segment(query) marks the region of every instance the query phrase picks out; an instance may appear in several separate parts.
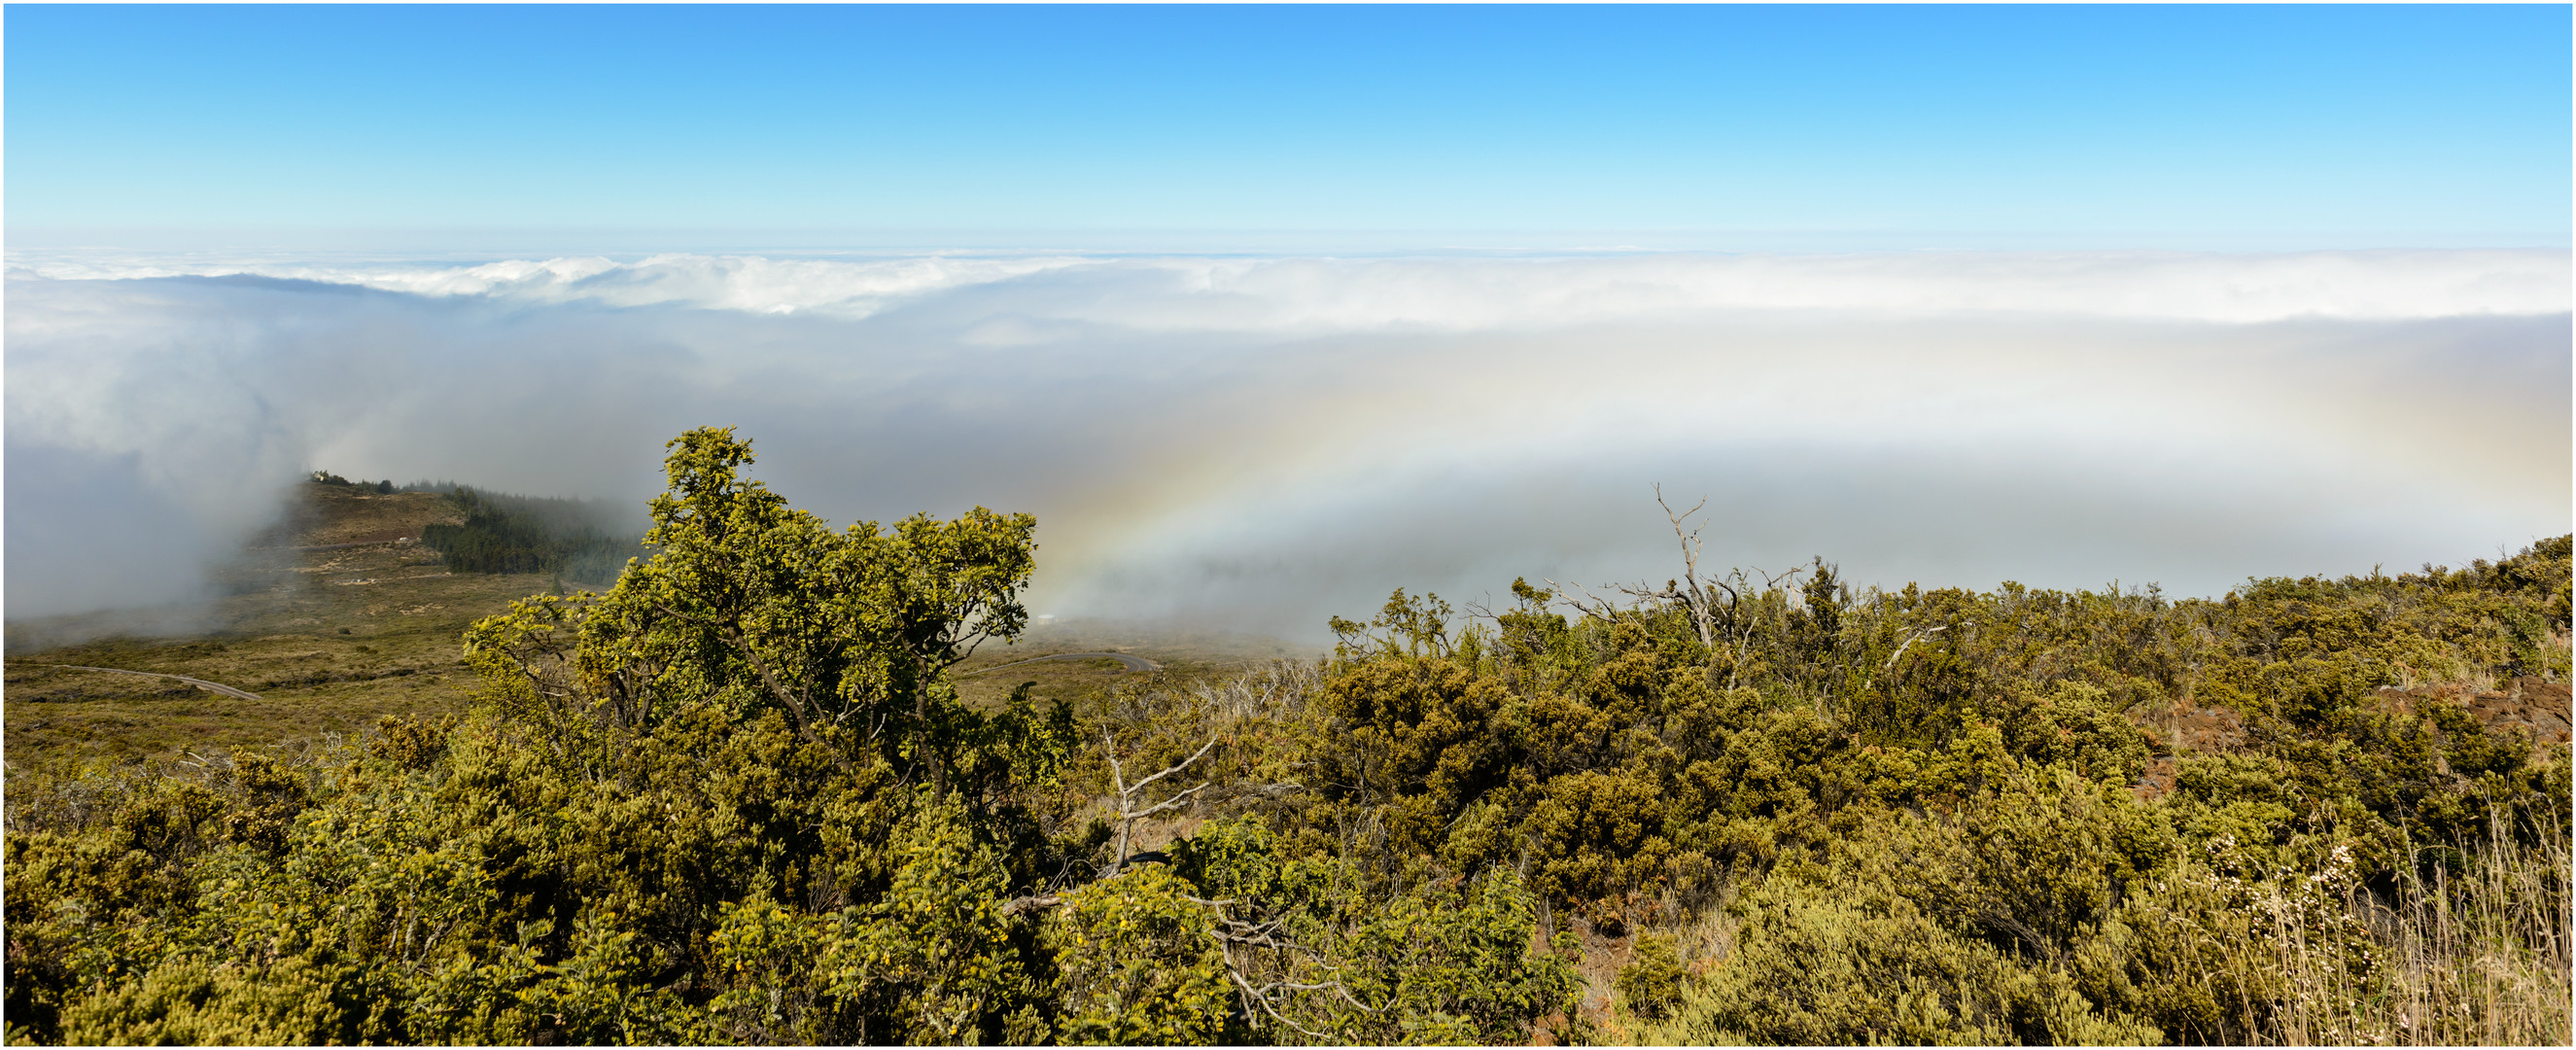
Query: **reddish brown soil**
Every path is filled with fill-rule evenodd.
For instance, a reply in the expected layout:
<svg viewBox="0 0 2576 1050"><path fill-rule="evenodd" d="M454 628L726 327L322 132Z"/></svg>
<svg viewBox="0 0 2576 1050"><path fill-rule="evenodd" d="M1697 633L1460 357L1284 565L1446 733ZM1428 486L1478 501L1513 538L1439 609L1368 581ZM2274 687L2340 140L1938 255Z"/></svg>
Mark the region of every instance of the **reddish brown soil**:
<svg viewBox="0 0 2576 1050"><path fill-rule="evenodd" d="M2161 748L2177 751L2226 751L2240 745L2244 738L2242 719L2235 712L2221 708L2178 705L2170 709L2138 716L2137 722L2152 733Z"/></svg>
<svg viewBox="0 0 2576 1050"><path fill-rule="evenodd" d="M2550 683L2531 677L2521 677L2498 690L2480 691L2466 684L2454 683L2419 686L2408 690L2382 689L2381 696L2402 711L2412 712L2419 703L2436 699L2460 705L2488 727L2529 732L2537 753L2570 746L2572 729L2576 729L2576 712L2571 712L2571 693L2569 685Z"/></svg>
<svg viewBox="0 0 2576 1050"><path fill-rule="evenodd" d="M2411 689L2383 688L2379 700L2411 714L2421 702L2440 701L2459 705L2490 728L2529 732L2537 754L2568 747L2576 733L2576 710L2571 709L2571 687L2524 676L2497 690L2482 691L2464 682L2420 685ZM2234 712L2217 708L2182 707L2143 717L2138 721L2176 754L2192 752L2226 752L2244 743L2243 720ZM2175 790L2176 760L2169 755L2152 759L2133 791L2141 801L2152 801Z"/></svg>
<svg viewBox="0 0 2576 1050"><path fill-rule="evenodd" d="M2576 728L2576 718L2571 718L2571 688L2565 684L2554 684L2528 677L2516 679L2504 692L2479 694L2465 706L2489 726L2524 726L2532 732L2536 744L2568 745L2571 740L2571 730Z"/></svg>
<svg viewBox="0 0 2576 1050"><path fill-rule="evenodd" d="M2178 769L2175 759L2169 756L2152 759L2138 784L2131 789L2141 802L2152 802L2175 790Z"/></svg>

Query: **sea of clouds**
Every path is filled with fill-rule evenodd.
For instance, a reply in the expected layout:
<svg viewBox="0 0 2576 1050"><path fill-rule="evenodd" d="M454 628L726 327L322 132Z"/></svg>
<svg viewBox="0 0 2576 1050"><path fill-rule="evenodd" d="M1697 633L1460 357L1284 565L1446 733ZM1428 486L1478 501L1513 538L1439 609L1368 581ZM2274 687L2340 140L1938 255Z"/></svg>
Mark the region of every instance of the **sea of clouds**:
<svg viewBox="0 0 2576 1050"><path fill-rule="evenodd" d="M1680 564L1652 486L1704 511L1710 560L1777 570L1821 553L1861 583L2161 585L2170 593L2217 594L2251 574L2361 572L2483 557L2570 529L2570 258L2568 252L1621 254L1262 257L1055 253L727 254L479 259L154 256L67 250L11 253L6 281L6 589L10 619L198 599L205 570L272 518L291 479L318 466L352 477L451 478L509 491L640 500L658 488L661 442L692 425L732 425L757 442L760 475L798 504L842 522L989 506L1037 513L1042 549L1033 605L1056 615L1162 618L1312 641L1329 614L1365 615L1397 585L1467 600L1504 592L1515 576L1598 582L1674 576Z"/></svg>

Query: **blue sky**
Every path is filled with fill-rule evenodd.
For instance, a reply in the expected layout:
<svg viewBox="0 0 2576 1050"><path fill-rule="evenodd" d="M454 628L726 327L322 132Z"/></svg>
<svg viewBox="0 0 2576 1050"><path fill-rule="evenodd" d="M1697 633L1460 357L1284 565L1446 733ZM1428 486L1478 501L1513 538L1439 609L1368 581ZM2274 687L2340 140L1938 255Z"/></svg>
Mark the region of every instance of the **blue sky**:
<svg viewBox="0 0 2576 1050"><path fill-rule="evenodd" d="M539 228L677 240L724 230L776 241L1086 237L1120 230L1182 240L1254 235L1509 244L1519 238L1700 247L2066 246L2284 249L2391 246L2566 246L2570 227L2570 15L2567 6L1886 8L147 7L10 5L6 17L6 219L13 244L196 232L374 236Z"/></svg>
<svg viewBox="0 0 2576 1050"><path fill-rule="evenodd" d="M2214 595L2247 576L2458 562L2569 528L2570 7L2435 7L166 7L5 7L8 601L19 614L181 600L276 512L281 487L310 469L642 502L668 436L708 422L746 426L779 490L835 522L1007 506L1047 523L1037 608L1067 615L1163 616L1306 639L1400 585L1471 600L1513 579L1664 579L1671 539L1650 487L1711 499L1712 562L1781 568L1822 553L1863 582L2096 587L2113 578Z"/></svg>

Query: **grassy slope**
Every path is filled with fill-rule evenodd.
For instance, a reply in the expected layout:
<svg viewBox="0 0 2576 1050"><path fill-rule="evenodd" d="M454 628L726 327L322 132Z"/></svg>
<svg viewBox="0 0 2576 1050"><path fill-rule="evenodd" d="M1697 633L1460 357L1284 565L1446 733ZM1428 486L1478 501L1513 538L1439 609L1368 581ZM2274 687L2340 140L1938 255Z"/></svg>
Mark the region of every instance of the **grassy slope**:
<svg viewBox="0 0 2576 1050"><path fill-rule="evenodd" d="M1064 699L1087 713L1120 691L1179 688L1229 677L1254 664L1273 659L1317 656L1319 652L1299 649L1270 639L1246 636L1180 632L1151 626L1080 621L1036 624L1014 645L988 645L958 667L953 675L962 701L978 707L998 705L1021 683L1033 683L1032 694L1042 700ZM993 672L1002 665L1053 655L1079 652L1120 652L1141 656L1163 665L1158 672L1129 672L1116 662L1107 659L1030 663Z"/></svg>
<svg viewBox="0 0 2576 1050"><path fill-rule="evenodd" d="M289 745L362 732L383 715L452 713L469 704L474 683L460 661L459 635L474 619L501 611L514 599L553 590L557 581L544 574L449 574L436 553L414 543L425 524L463 520L453 503L435 493L376 494L342 486L301 485L290 515L216 582L231 595L215 601L195 619L201 629L177 636L109 635L80 643L11 652L5 664L5 745L12 760L166 758L242 746ZM1038 697L1095 706L1119 688L1179 685L1289 651L1269 640L1167 634L1139 628L1038 626L1017 646L989 646L960 668L959 691L970 704L997 704L1025 681ZM1110 661L1044 662L979 676L974 670L1055 653L1110 650L1136 653L1164 664L1160 673L1128 673ZM64 664L186 675L257 693L258 702L238 700L171 680L60 668ZM12 641L79 628L60 621L11 625Z"/></svg>
<svg viewBox="0 0 2576 1050"><path fill-rule="evenodd" d="M337 486L307 485L288 524L221 574L217 584L231 593L202 613L203 633L178 637L110 636L66 646L10 654L6 666L5 741L13 758L65 755L114 758L167 756L178 751L288 742L357 731L385 713L452 711L466 702L469 686L459 661L458 635L471 620L503 607L511 598L551 587L548 577L448 575L431 552L399 540L417 537L420 525L457 517L442 496L426 493L375 495ZM59 663L187 675L260 694L256 703L187 687L173 681L58 668ZM292 549L347 542L366 545L326 550ZM46 624L12 625L13 633L44 630Z"/></svg>

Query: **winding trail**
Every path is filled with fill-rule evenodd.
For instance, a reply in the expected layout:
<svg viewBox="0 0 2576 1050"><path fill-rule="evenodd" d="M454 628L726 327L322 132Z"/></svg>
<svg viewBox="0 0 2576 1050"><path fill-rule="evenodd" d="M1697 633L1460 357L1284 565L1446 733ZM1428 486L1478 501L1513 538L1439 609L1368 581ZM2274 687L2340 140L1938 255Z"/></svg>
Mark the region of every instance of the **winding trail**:
<svg viewBox="0 0 2576 1050"><path fill-rule="evenodd" d="M81 665L52 664L47 666L151 677L169 678L211 691L241 699L256 701L263 699L256 694L218 683L180 675L137 671Z"/></svg>
<svg viewBox="0 0 2576 1050"><path fill-rule="evenodd" d="M1124 673L1156 671L1162 667L1159 663L1129 654L1110 652L1082 652L1060 654L1031 658L966 672L955 677L967 677L1038 662L1099 659L1110 659L1119 662L1125 669Z"/></svg>

